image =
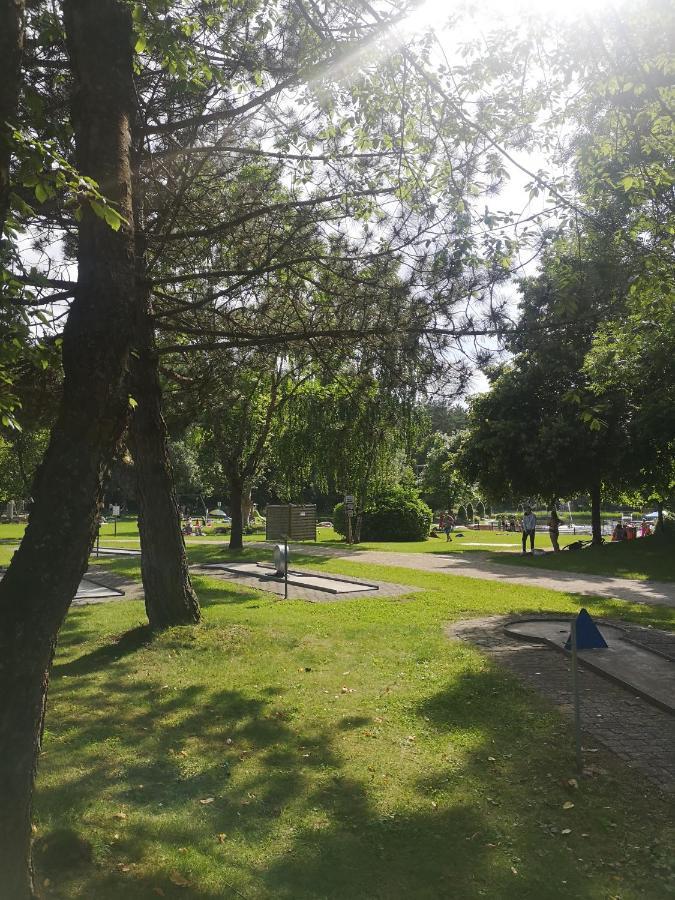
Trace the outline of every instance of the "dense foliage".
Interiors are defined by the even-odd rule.
[[[416,491],[399,485],[380,488],[373,493],[369,501],[360,514],[361,520],[360,538],[366,540],[415,541],[423,540],[428,536],[432,519],[432,511],[419,497]],[[344,506],[342,502],[334,508],[334,529],[340,534],[346,537],[347,527]]]

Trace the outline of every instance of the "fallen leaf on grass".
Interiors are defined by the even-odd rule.
[[[564,828],[566,829],[562,829],[561,834],[563,835],[567,835],[571,834],[572,830],[569,828]]]
[[[124,812],[120,811],[112,815],[114,819],[123,820],[127,819],[127,814]]]
[[[512,874],[515,876],[519,875],[518,874],[518,870],[514,867],[512,865],[511,870]]]
[[[570,801],[567,801],[563,803],[562,807],[564,810],[568,810],[574,808],[574,803]]]
[[[169,877],[169,880],[175,885],[181,887],[186,887],[190,886],[190,882],[183,876],[178,872],[172,872]]]
[[[207,805],[212,803],[215,801],[215,797],[206,797],[208,798],[199,799],[199,803],[202,805]]]
[[[225,842],[226,838],[226,834],[224,833],[219,833],[217,836],[218,842],[222,844]]]

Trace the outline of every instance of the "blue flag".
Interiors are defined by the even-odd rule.
[[[609,647],[594,621],[586,609],[582,607],[576,619],[577,650],[597,649],[605,648]],[[572,646],[571,637],[571,632],[564,646],[565,650],[571,650]]]

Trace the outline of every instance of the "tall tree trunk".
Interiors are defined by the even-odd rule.
[[[250,486],[245,486],[242,491],[242,499],[241,503],[242,517],[242,525],[245,530],[249,524],[252,507],[252,490]]]
[[[146,609],[150,625],[155,628],[197,623],[200,619],[200,606],[190,580],[187,557],[173,481],[172,467],[168,451],[166,428],[161,406],[161,389],[158,371],[158,360],[154,345],[154,331],[149,312],[149,299],[143,299],[138,328],[137,353],[132,357],[131,372],[132,395],[137,404],[133,412],[129,434],[137,481],[137,498],[139,506],[139,527],[141,546],[141,567]]]
[[[24,0],[0,0],[0,241],[2,237],[9,209],[10,185],[10,167],[12,152],[12,143],[5,123],[15,124],[16,120],[20,87],[20,77],[24,38],[24,19],[25,5]]]
[[[238,550],[243,549],[243,530],[242,511],[243,481],[239,476],[231,475],[228,480],[230,495],[231,516],[232,520],[229,547],[230,550]]]
[[[63,335],[64,386],[60,408],[45,457],[35,481],[34,504],[24,538],[0,584],[0,891],[5,900],[23,900],[32,896],[31,845],[31,808],[34,777],[43,729],[49,675],[57,634],[86,567],[102,500],[102,482],[127,418],[126,364],[132,335],[134,292],[134,253],[133,226],[124,223],[116,233],[86,208],[79,227],[78,286]],[[132,80],[132,28],[130,8],[121,0],[65,0],[63,7],[74,82],[73,119],[80,172],[96,180],[104,194],[117,205],[128,224],[132,222],[130,154],[130,133],[135,104]]]
[[[593,545],[599,546],[602,542],[601,503],[601,488],[599,483],[593,485],[590,492],[591,502],[591,515],[592,541]]]
[[[660,499],[657,504],[657,522],[655,530],[659,533],[662,533],[664,526],[664,502]]]

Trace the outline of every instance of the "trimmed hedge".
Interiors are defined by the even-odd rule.
[[[432,511],[419,497],[417,493],[399,486],[379,490],[369,501],[362,513],[361,540],[423,541],[428,537],[432,521]],[[343,503],[338,503],[334,510],[333,517],[333,526],[336,533],[346,536],[346,520]]]

